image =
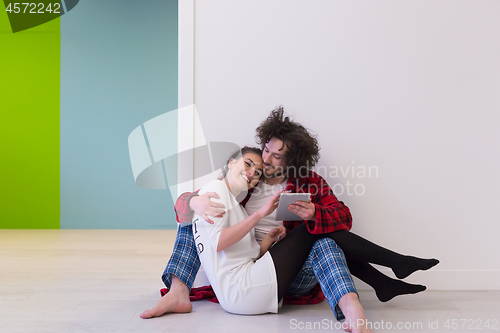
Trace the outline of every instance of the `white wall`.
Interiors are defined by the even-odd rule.
[[[195,2],[195,102],[208,141],[232,141],[239,144],[254,144],[254,130],[275,106],[282,104],[300,122],[317,133],[322,149],[321,165],[328,167],[378,167],[378,177],[326,177],[337,192],[349,182],[365,189],[364,195],[338,195],[351,209],[354,219],[353,231],[375,242],[403,253],[439,258],[442,262],[432,271],[415,273],[406,281],[425,284],[431,289],[500,289],[499,222],[500,156],[497,151],[500,140],[500,5],[500,1],[338,1],[260,0],[256,1],[213,0]]]

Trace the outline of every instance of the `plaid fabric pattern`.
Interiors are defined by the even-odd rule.
[[[191,302],[200,300],[204,300],[204,299],[214,303],[219,303],[214,291],[213,290],[211,286],[201,286],[203,287],[191,288],[189,296]],[[160,290],[161,298],[169,292],[169,288],[163,288]]]
[[[201,263],[197,253],[194,238],[192,231],[192,224],[178,227],[177,235],[172,254],[162,275],[162,279],[167,288],[170,288],[171,284],[171,274],[175,274],[186,286],[191,289],[196,276],[199,270]]]
[[[341,320],[345,318],[338,305],[340,298],[349,292],[353,292],[357,293],[353,280],[346,263],[344,253],[332,239],[325,238],[316,241],[308,257],[296,279],[288,288],[287,294],[300,296],[307,295],[318,282],[318,281],[330,307],[336,316],[337,320]]]
[[[297,277],[289,287],[285,298],[294,299],[286,304],[313,304],[322,300],[318,293],[310,300],[312,291],[319,281],[322,291],[338,320],[344,319],[344,315],[337,304],[341,297],[350,292],[357,292],[342,251],[333,240],[326,238],[316,241],[311,250],[307,259]],[[200,267],[200,261],[197,254],[191,225],[184,225],[179,227],[172,255],[162,275],[162,280],[168,289],[171,285],[171,274],[175,274],[190,290]],[[192,300],[210,298],[210,294],[196,294]],[[297,296],[303,296],[305,299],[297,299]]]
[[[325,298],[321,290],[319,284],[317,284],[313,291],[305,297],[303,296],[295,296],[285,295],[283,299],[283,304],[303,305],[308,304],[316,304],[322,302]],[[214,303],[219,303],[216,295],[211,286],[201,286],[203,287],[191,288],[189,297],[191,301],[196,301],[204,299]],[[162,297],[169,292],[169,288],[162,288],[160,291]]]
[[[341,230],[350,230],[352,226],[352,217],[349,208],[341,201],[337,199],[328,183],[323,178],[313,171],[309,171],[308,177],[289,178],[287,184],[287,189],[295,193],[311,193],[311,200],[315,207],[315,212],[316,216],[314,221],[304,221],[310,233],[315,234],[321,234]],[[298,226],[303,221],[284,221],[283,223],[288,231]]]
[[[189,203],[192,197],[198,195],[198,191],[192,192],[187,192],[180,195],[176,201],[174,208],[176,214],[176,218],[179,223],[184,223],[191,222],[193,216],[193,212],[190,207]]]

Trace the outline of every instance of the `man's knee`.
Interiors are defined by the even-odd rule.
[[[326,237],[318,240],[314,243],[313,248],[314,249],[323,250],[327,250],[342,253],[341,249],[333,239],[329,238]]]
[[[345,256],[342,250],[335,241],[329,238],[322,238],[315,242],[312,249],[311,254],[314,254],[317,259],[331,261],[331,260],[340,261],[345,261]]]

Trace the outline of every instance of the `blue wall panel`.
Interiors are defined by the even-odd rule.
[[[177,1],[156,0],[134,1],[115,0],[97,1],[82,1],[69,13],[61,18],[61,228],[94,229],[168,229],[176,227],[172,198],[167,190],[148,190],[140,188],[134,182],[128,153],[127,138],[132,130],[146,121],[177,107],[177,44]],[[172,126],[170,144],[177,146],[176,126]]]

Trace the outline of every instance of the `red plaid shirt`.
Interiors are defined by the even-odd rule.
[[[319,284],[315,285],[308,295],[300,296],[294,296],[285,294],[283,298],[283,304],[303,305],[310,304],[316,304],[322,302],[325,298],[323,293]],[[194,301],[206,299],[214,303],[219,303],[214,291],[211,286],[201,286],[203,287],[191,288],[189,297],[190,301]],[[169,288],[162,288],[160,291],[162,297],[169,292]]]
[[[300,223],[305,222],[309,231],[313,234],[318,234],[327,233],[340,230],[350,230],[352,226],[352,218],[348,207],[341,201],[336,198],[331,188],[323,178],[313,171],[309,171],[308,177],[289,178],[287,182],[287,189],[291,190],[295,193],[311,193],[311,200],[315,207],[316,220],[304,221],[284,221],[283,224],[288,231],[298,226]],[[189,206],[189,201],[193,196],[198,195],[197,192],[193,192],[183,193],[177,200],[175,206],[176,216],[178,223],[183,223],[191,221],[193,213]],[[252,193],[252,188],[241,204],[245,206]]]

